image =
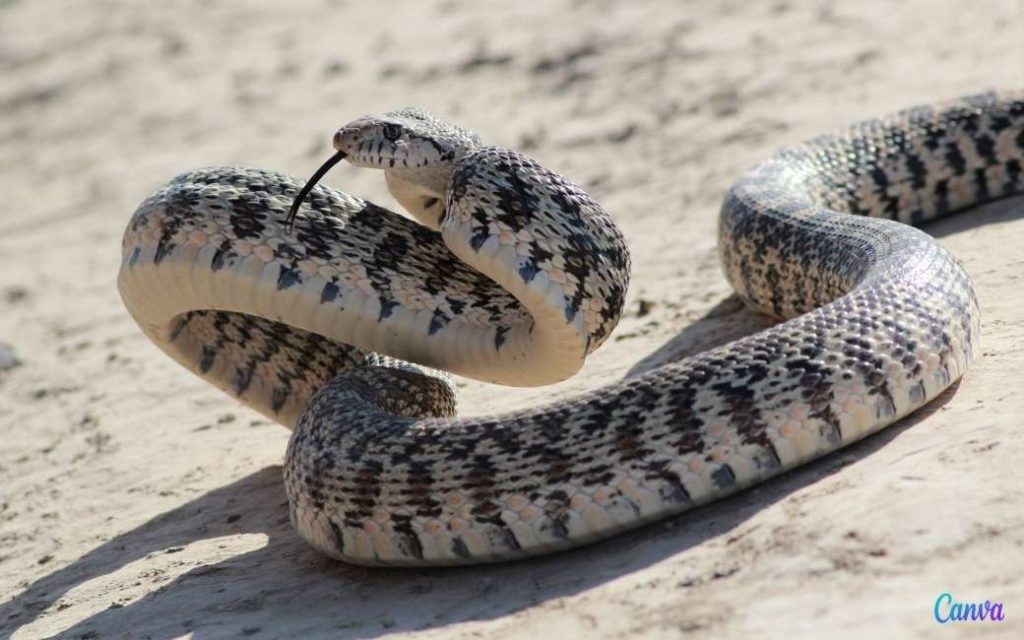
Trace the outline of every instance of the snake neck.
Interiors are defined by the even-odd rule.
[[[557,382],[577,372],[587,356],[607,338],[621,315],[631,264],[626,242],[609,215],[580,188],[517,152],[499,147],[477,147],[453,159],[413,168],[404,167],[384,169],[387,186],[394,197],[419,223],[438,232],[454,257],[497,284],[520,303],[523,317],[494,327],[495,333],[479,362],[502,361],[502,367],[487,365],[489,371],[501,371],[501,376],[487,375],[483,379],[504,384],[532,386]],[[410,359],[409,352],[387,351],[393,356]]]
[[[403,208],[408,212],[421,224],[435,231],[439,230],[444,211],[444,192],[450,175],[445,175],[440,172],[430,172],[418,174],[409,171],[385,170],[385,182],[390,192]]]
[[[478,140],[461,140],[461,145],[450,145],[445,148],[446,153],[438,159],[432,161],[422,160],[420,166],[392,166],[384,169],[386,184],[393,197],[421,224],[435,231],[440,230],[446,207],[446,196],[453,176],[460,166],[481,147]]]
[[[483,147],[458,162],[446,194],[446,207],[441,223],[441,235],[448,248],[459,260],[485,275],[518,300],[532,319],[508,332],[507,341],[520,356],[508,358],[506,366],[512,385],[540,379],[542,385],[559,381],[575,373],[586,359],[610,334],[621,316],[630,274],[630,257],[626,241],[609,214],[578,186],[515,151],[499,147]]]

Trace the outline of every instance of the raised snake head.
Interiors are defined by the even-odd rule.
[[[346,124],[335,133],[332,143],[336,150],[346,153],[349,161],[356,166],[401,171],[451,165],[469,152],[481,145],[480,137],[472,132],[434,117],[422,108],[410,107],[379,115],[367,115]]]
[[[333,146],[355,166],[383,169],[392,195],[423,224],[436,229],[443,210],[445,189],[458,161],[482,145],[480,139],[475,133],[434,117],[423,109],[413,107],[378,115],[367,115],[341,127],[334,135]]]

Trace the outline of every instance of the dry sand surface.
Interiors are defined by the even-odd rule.
[[[1011,200],[930,227],[964,263],[976,281],[985,316],[983,354],[961,385],[921,414],[838,454],[724,502],[583,550],[516,564],[456,570],[374,571],[329,561],[306,546],[289,526],[280,466],[289,433],[188,374],[150,345],[126,314],[115,289],[121,231],[137,203],[172,175],[205,164],[245,164],[307,176],[328,154],[332,128],[360,114],[417,104],[476,129],[490,142],[517,147],[587,187],[616,216],[632,245],[635,264],[627,314],[613,338],[572,381],[545,389],[507,390],[469,381],[461,383],[464,413],[502,410],[572,393],[769,326],[732,297],[716,263],[717,206],[731,179],[776,148],[890,110],[992,88],[1024,87],[1024,7],[1019,1],[807,2],[415,1],[175,2],[2,0],[0,4],[0,608],[0,637],[134,638],[615,637],[1024,637],[1024,516],[1022,412],[1024,202]],[[931,606],[943,590],[965,599],[1002,600],[1006,622],[937,626]],[[325,182],[391,206],[379,173],[339,167]]]

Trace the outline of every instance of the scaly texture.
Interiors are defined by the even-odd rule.
[[[300,184],[279,174],[234,168],[200,170],[177,178],[140,205],[126,232],[119,285],[126,304],[150,339],[182,363],[252,406],[295,428],[286,456],[285,479],[294,526],[316,549],[353,563],[393,565],[470,563],[517,558],[579,545],[716,499],[816,458],[880,429],[928,402],[963,374],[978,349],[979,313],[970,280],[955,260],[931,238],[911,226],[975,204],[1024,190],[1024,94],[985,94],[938,106],[913,109],[785,150],[736,181],[722,208],[719,245],[725,273],[736,291],[754,308],[789,320],[766,331],[566,401],[487,418],[455,419],[453,390],[442,374],[410,362],[509,384],[542,384],[566,377],[607,337],[621,313],[629,266],[626,244],[610,219],[581,189],[513,151],[481,146],[477,136],[412,109],[360,119],[338,131],[334,145],[356,165],[383,168],[393,194],[427,228],[344,194],[316,186],[289,235],[282,220]]]

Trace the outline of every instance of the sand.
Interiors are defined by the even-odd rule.
[[[374,571],[333,562],[310,550],[291,530],[279,472],[288,433],[187,373],[151,346],[124,311],[115,288],[121,231],[137,203],[172,175],[201,165],[244,164],[307,176],[327,156],[334,127],[364,113],[417,104],[478,130],[490,142],[519,148],[588,188],[617,218],[633,247],[634,269],[627,314],[611,339],[573,380],[545,389],[509,390],[462,381],[462,411],[472,414],[525,406],[585,389],[769,326],[730,295],[714,254],[717,210],[726,187],[742,170],[782,146],[889,110],[994,88],[1024,87],[1024,9],[1019,2],[912,1],[812,2],[411,1],[179,2],[0,1],[0,531],[0,637],[134,638],[617,637],[1024,637],[1024,483],[1020,481],[1024,299],[1021,293],[1024,201],[1006,201],[929,227],[973,275],[984,311],[982,356],[961,384],[922,413],[840,453],[721,503],[579,551],[521,563],[456,570]],[[1003,623],[936,624],[931,610],[940,593],[1005,604]],[[325,182],[391,206],[379,173],[339,167]]]

